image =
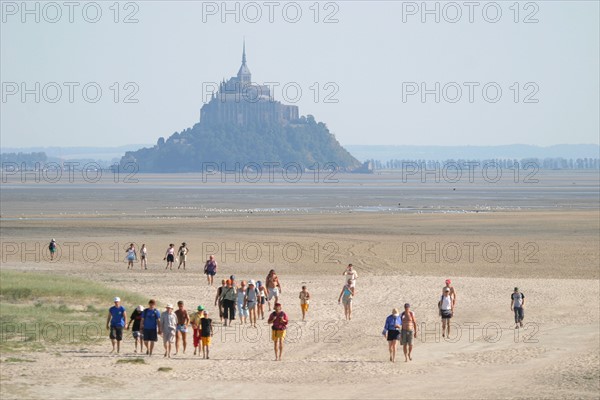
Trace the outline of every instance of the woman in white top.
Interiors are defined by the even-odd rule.
[[[174,256],[175,252],[174,244],[171,243],[168,248],[165,255],[164,260],[168,261],[165,269],[169,269],[172,270],[173,265],[175,258]]]
[[[142,244],[142,246],[140,250],[141,266],[142,268],[147,269],[147,249],[145,244]]]
[[[450,294],[450,288],[446,287],[444,290],[444,293],[441,297],[438,303],[439,313],[442,319],[442,337],[450,334],[450,319],[452,318],[454,307],[454,303],[452,298]]]
[[[355,270],[353,270],[353,264],[349,264],[347,268],[343,273],[344,279],[344,283],[347,283],[348,279],[352,280],[351,281],[351,287],[355,287],[355,283],[357,278],[357,274]]]
[[[247,289],[246,282],[242,280],[237,292],[237,303],[238,313],[240,317],[240,324],[245,324],[249,313],[244,301]]]
[[[126,251],[127,255],[128,265],[127,269],[133,269],[133,262],[136,260],[137,256],[134,244],[132,242],[129,247]]]

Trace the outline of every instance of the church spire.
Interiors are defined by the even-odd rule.
[[[242,65],[246,65],[246,58],[245,43],[245,39],[244,37],[243,44],[243,48],[242,61]]]

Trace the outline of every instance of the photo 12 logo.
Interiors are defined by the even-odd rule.
[[[241,84],[237,82],[234,84],[226,84],[214,82],[202,82],[202,98],[205,104],[215,98],[222,103],[231,102],[240,103],[277,102],[276,98],[281,99],[286,103],[294,104],[299,102],[305,94],[309,95],[311,100],[315,103],[339,103],[338,95],[340,88],[336,82],[330,81],[323,83],[317,82],[313,82],[310,86],[304,87],[298,82],[265,82],[261,85],[253,83],[249,83]]]
[[[140,103],[137,97],[139,90],[139,85],[135,82],[114,82],[109,85],[104,85],[94,81],[82,82],[20,82],[2,81],[2,103],[15,102],[26,103],[30,102],[39,103],[74,103],[78,102],[93,103],[97,103],[101,101],[103,97],[107,100],[116,103],[123,103],[127,104],[136,103]]]
[[[539,103],[538,95],[540,88],[536,82],[524,82],[526,83],[514,82],[509,85],[503,85],[495,81],[481,82],[472,81],[459,83],[457,82],[402,82],[402,103],[412,102],[431,103],[478,103],[482,102],[494,104],[500,102],[504,96],[507,99],[511,100],[515,103]]]
[[[496,24],[503,20],[510,20],[515,23],[521,23],[532,24],[540,22],[538,18],[539,6],[537,2],[485,2],[471,1],[457,2],[451,1],[447,2],[431,1],[414,2],[402,2],[402,23],[416,22],[421,23],[446,23],[450,24],[463,23],[473,24],[474,23],[482,23]]]
[[[99,163],[95,162],[80,163],[76,161],[52,162],[42,163],[37,161],[31,165],[24,162],[20,163],[7,161],[7,162],[2,161],[0,168],[1,183],[20,183],[24,184],[31,183],[44,183],[48,184],[67,183],[71,184],[76,183],[90,183],[94,184],[102,182],[111,183],[138,183],[139,181],[136,176],[139,170],[138,164],[133,162],[129,162],[122,165],[118,164],[114,164],[107,168],[103,168]]]
[[[282,22],[295,24],[304,20],[316,23],[322,23],[331,24],[339,22],[339,15],[340,7],[338,2],[280,2],[276,1],[254,2],[224,1],[222,2],[202,2],[202,22],[238,23],[243,22],[252,24],[261,23],[269,23]]]
[[[81,22],[93,24],[106,20],[116,23],[134,24],[138,23],[139,3],[130,1],[126,2],[82,2],[74,1],[54,2],[24,1],[20,2],[8,1],[1,1],[2,23],[46,23],[50,24],[63,23],[67,23],[72,24]]]

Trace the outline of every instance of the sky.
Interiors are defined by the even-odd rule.
[[[71,9],[62,2],[28,2],[26,11],[22,2],[1,1],[0,48],[2,92],[0,128],[1,147],[64,146],[116,146],[134,143],[151,143],[194,125],[199,119],[199,111],[215,84],[236,74],[240,66],[243,39],[246,43],[247,63],[255,83],[271,82],[276,100],[298,105],[302,115],[312,114],[326,125],[342,144],[385,145],[498,145],[518,143],[539,145],[599,143],[599,1],[474,2],[426,2],[387,1],[289,2],[285,1],[229,2],[191,1],[75,2]]]

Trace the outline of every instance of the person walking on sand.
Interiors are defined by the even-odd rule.
[[[525,298],[524,293],[520,292],[518,287],[515,287],[513,292],[511,295],[511,311],[514,311],[515,325],[515,329],[518,329],[519,327],[523,327],[524,312]]]
[[[300,304],[301,309],[302,313],[302,321],[305,321],[305,317],[307,312],[308,312],[310,299],[310,294],[308,291],[306,286],[302,286],[302,289],[299,294]]]
[[[450,319],[452,318],[454,309],[452,298],[450,294],[450,288],[446,287],[444,290],[444,293],[441,297],[438,303],[439,312],[442,320],[442,337],[450,336]]]
[[[395,359],[397,350],[397,344],[399,339],[400,333],[401,324],[402,324],[398,309],[394,308],[391,315],[386,318],[382,335],[387,338],[388,343],[388,347],[390,355],[390,361],[395,363]]]
[[[143,329],[143,336],[144,344],[147,350],[145,353],[152,357],[154,346],[158,339],[157,330],[159,335],[161,332],[160,319],[161,315],[159,311],[154,307],[156,307],[156,303],[154,299],[150,299],[148,304],[148,308],[144,309],[142,313],[141,325]]]
[[[57,249],[57,245],[55,240],[54,238],[50,240],[49,247],[48,246],[49,250],[51,259],[52,262],[54,258],[54,254],[55,254]]]
[[[412,361],[413,337],[417,339],[417,324],[414,313],[410,309],[410,304],[405,302],[404,308],[404,312],[400,315],[402,323],[401,336],[400,334],[401,342],[403,347],[403,351],[405,358],[405,362]]]
[[[445,285],[442,290],[442,295],[447,287],[448,288],[450,289],[450,295],[452,299],[454,309],[456,306],[456,291],[454,287],[452,286],[450,278],[445,280]]]
[[[175,253],[174,244],[171,243],[165,254],[164,260],[168,261],[167,262],[166,267],[165,269],[169,269],[172,270],[173,264],[175,260]]]
[[[142,244],[140,251],[141,268],[148,270],[147,269],[147,258],[148,252],[145,244]]]
[[[218,307],[220,320],[222,324],[223,322],[223,317],[224,309],[223,311],[222,293],[226,286],[226,281],[224,278],[221,282],[221,287],[217,288],[215,300],[214,305]]]
[[[207,276],[207,281],[210,286],[214,285],[213,284],[214,275],[216,274],[217,270],[217,263],[215,259],[214,255],[210,255],[208,260],[206,262],[204,268],[204,272]]]
[[[264,304],[268,301],[266,301],[268,294],[266,289],[262,283],[261,281],[257,281],[257,287],[259,294],[259,300],[257,306],[257,311],[258,317],[264,320]]]
[[[272,268],[266,278],[266,283],[265,283],[268,295],[267,300],[270,312],[271,310],[270,300],[274,298],[276,304],[279,300],[279,296],[282,292],[281,286],[276,272]]]
[[[343,302],[344,307],[344,311],[346,320],[351,320],[352,308],[352,302],[354,295],[354,287],[352,287],[352,280],[348,278],[347,284],[343,287],[338,299],[338,303]]]
[[[240,325],[246,323],[249,313],[244,300],[246,295],[247,287],[246,282],[242,279],[240,286],[237,290],[237,299],[236,303],[237,303],[238,314],[240,318]]]
[[[289,321],[286,313],[282,311],[282,307],[280,303],[274,303],[274,310],[269,317],[268,322],[270,324],[272,324],[272,339],[274,343],[275,361],[281,361],[281,359],[283,348],[283,341],[285,336],[287,325]]]
[[[111,353],[115,352],[115,344],[116,346],[116,352],[119,353],[120,351],[120,343],[123,337],[123,330],[125,326],[127,318],[126,311],[124,307],[120,303],[120,298],[116,296],[113,300],[114,304],[113,306],[109,308],[108,313],[106,324],[106,329],[110,331],[109,336],[112,344],[112,348]]]
[[[175,341],[177,329],[177,317],[173,311],[173,304],[166,304],[166,311],[161,315],[160,322],[160,330],[159,334],[162,334],[163,338],[163,342],[165,350],[164,357],[169,359],[171,356],[172,346]]]
[[[133,269],[133,264],[137,257],[137,255],[135,247],[133,243],[131,243],[129,247],[126,251],[127,255],[126,256],[128,263],[128,268],[126,269]]]
[[[221,299],[223,306],[223,326],[231,325],[232,321],[235,320],[235,312],[237,295],[237,291],[236,287],[232,285],[232,282],[229,278],[226,282],[226,286],[223,289],[221,295]]]
[[[257,315],[257,306],[259,299],[259,290],[256,288],[254,280],[250,279],[248,283],[248,287],[244,294],[244,299],[243,304],[248,312],[251,327],[256,327]]]
[[[132,334],[134,341],[135,346],[134,353],[138,353],[137,348],[139,343],[140,353],[143,351],[143,337],[141,329],[141,322],[142,318],[143,306],[139,305],[132,313],[128,324],[126,328],[128,331],[131,327]]]
[[[351,279],[352,283],[352,287],[355,287],[356,280],[358,276],[356,272],[353,268],[353,264],[349,263],[345,271],[344,271],[342,275],[344,276],[344,283],[347,283],[347,279]]]
[[[208,318],[208,312],[204,310],[203,314],[203,318],[201,320],[201,333],[202,353],[204,359],[209,359],[209,349],[211,342],[211,337],[213,336],[213,332],[212,319]]]
[[[179,262],[178,269],[179,269],[183,266],[184,271],[186,266],[187,254],[189,253],[189,249],[187,247],[185,242],[183,242],[179,248],[178,251],[179,258]]]
[[[179,354],[180,342],[180,336],[183,347],[183,353],[184,355],[186,350],[187,344],[187,334],[188,330],[187,327],[190,321],[188,313],[184,306],[184,302],[181,300],[177,302],[178,309],[174,312],[177,318],[176,336],[175,351],[175,355]]]
[[[201,320],[203,317],[204,306],[200,305],[197,308],[197,312],[193,313],[190,317],[190,322],[192,326],[193,330],[193,335],[194,355],[198,354],[198,348],[200,344],[201,338]]]

